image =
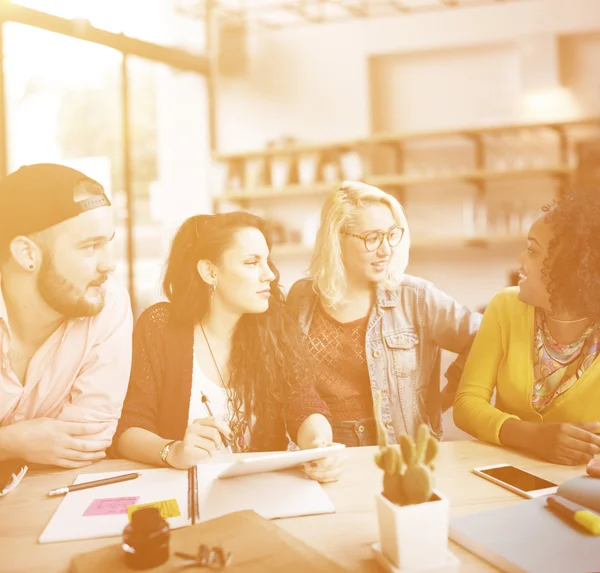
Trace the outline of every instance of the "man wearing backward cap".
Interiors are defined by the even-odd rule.
[[[82,467],[102,458],[113,436],[127,389],[131,360],[132,317],[127,290],[108,275],[115,269],[110,244],[115,232],[111,205],[101,185],[78,171],[57,164],[36,164],[20,168],[0,182],[0,461],[17,458],[30,462],[73,468]]]

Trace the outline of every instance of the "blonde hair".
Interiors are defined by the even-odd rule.
[[[314,288],[327,306],[333,307],[344,300],[348,281],[345,267],[343,262],[340,235],[352,220],[357,210],[370,203],[381,203],[389,208],[395,220],[405,231],[401,242],[393,251],[386,275],[380,286],[387,290],[397,287],[402,278],[408,264],[410,244],[410,234],[404,210],[398,201],[391,195],[373,186],[360,182],[346,181],[335,191],[328,196],[322,209],[320,226],[317,233],[315,247],[309,268],[309,272],[314,282]]]

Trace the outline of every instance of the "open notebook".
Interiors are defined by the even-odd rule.
[[[450,534],[451,539],[507,573],[588,573],[600,571],[600,537],[589,534],[564,521],[547,509],[545,496],[501,508],[451,519]],[[600,513],[600,479],[584,476],[565,481],[558,489],[558,494],[592,510]]]
[[[217,479],[231,463],[211,463],[198,466],[196,487],[191,472],[168,469],[138,470],[142,477],[132,480],[74,492],[67,494],[39,538],[40,543],[114,536],[121,534],[129,519],[129,515],[136,506],[147,504],[155,504],[173,529],[212,519],[235,511],[252,510],[261,516],[268,519],[336,512],[333,504],[319,483],[305,478],[299,469],[247,475],[225,479]],[[132,472],[126,471],[79,475],[74,484]],[[198,520],[194,519],[194,513],[198,513]]]

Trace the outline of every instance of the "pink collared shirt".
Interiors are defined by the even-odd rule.
[[[11,342],[11,336],[5,304],[0,290],[0,426],[6,426],[20,421],[42,417],[48,417],[77,422],[110,422],[110,426],[99,435],[87,436],[94,439],[103,438],[111,439],[115,431],[127,390],[131,366],[133,321],[128,293],[125,288],[111,277],[107,282],[106,302],[102,311],[95,317],[66,320],[41,346],[30,361],[23,384],[19,380],[10,367],[8,355]]]

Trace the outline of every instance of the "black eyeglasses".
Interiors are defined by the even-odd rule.
[[[370,252],[378,250],[381,246],[386,238],[390,247],[396,247],[401,241],[404,234],[404,229],[399,226],[395,226],[386,231],[374,231],[362,234],[356,234],[345,231],[340,232],[345,235],[361,239],[364,243],[366,250]]]

